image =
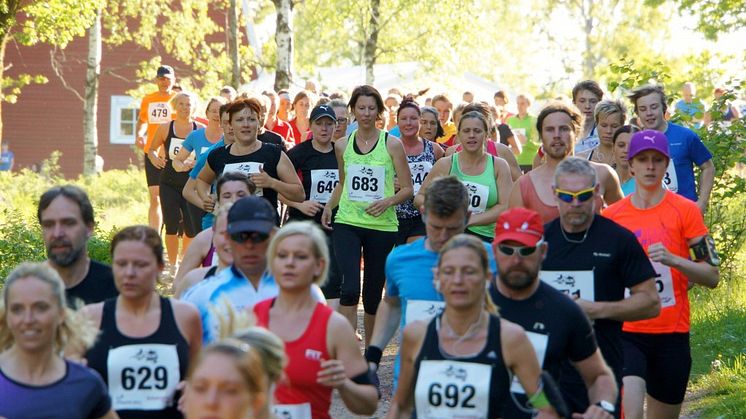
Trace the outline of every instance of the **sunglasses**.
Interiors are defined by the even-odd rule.
[[[229,235],[232,241],[242,244],[250,240],[253,244],[261,243],[265,241],[269,238],[269,234],[262,233],[256,232],[240,232],[231,234]]]
[[[593,187],[576,192],[572,192],[559,189],[555,189],[555,195],[562,201],[567,203],[571,203],[577,198],[578,202],[585,202],[593,198],[595,191],[595,185]]]
[[[517,252],[521,257],[526,257],[532,255],[543,242],[543,238],[534,246],[512,246],[501,244],[500,243],[497,247],[500,252],[507,256],[511,256]]]

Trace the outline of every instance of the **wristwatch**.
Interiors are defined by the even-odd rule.
[[[612,403],[605,400],[601,400],[598,402],[594,404],[599,407],[608,413],[612,414],[612,416],[615,412],[615,405]]]

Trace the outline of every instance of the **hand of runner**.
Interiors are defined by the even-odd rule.
[[[316,201],[308,200],[301,203],[295,204],[295,208],[302,212],[304,214],[312,217],[316,215],[319,211],[323,211],[324,205]]]
[[[206,212],[210,213],[213,212],[216,203],[215,198],[212,197],[214,196],[208,196],[204,201],[203,199],[203,204],[202,209]]]
[[[675,257],[662,243],[658,242],[653,244],[648,247],[648,256],[652,261],[661,263],[667,266],[673,266],[675,263]]]
[[[400,183],[399,185],[398,177],[395,176],[393,180],[394,191],[395,193],[399,191],[401,188]]]
[[[575,419],[613,419],[613,415],[612,415],[598,406],[592,404],[586,411],[585,413],[573,413],[572,418]]]
[[[332,230],[332,210],[328,207],[330,206],[326,205],[323,210],[322,216],[321,219],[321,223],[322,227],[328,230]]]
[[[145,145],[145,137],[143,136],[138,135],[136,138],[136,140],[135,144],[138,148],[143,149]]]
[[[250,175],[252,181],[256,186],[258,188],[265,188],[274,189],[274,185],[275,179],[270,176],[261,168],[259,173],[254,173]]]
[[[320,364],[321,369],[317,374],[317,381],[318,383],[329,387],[338,388],[344,385],[344,384],[347,379],[342,361],[333,359],[331,360],[322,360]]]
[[[152,151],[148,153],[148,157],[153,165],[157,168],[162,169],[165,167],[166,163],[165,159],[157,155],[155,152]]]
[[[383,199],[374,202],[365,209],[366,213],[373,216],[377,217],[384,213],[385,210],[390,206],[387,199]]]

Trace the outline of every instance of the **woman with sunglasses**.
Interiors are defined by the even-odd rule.
[[[463,146],[463,150],[450,156],[442,158],[437,162],[423,184],[414,200],[416,206],[420,207],[424,204],[425,192],[432,179],[448,175],[455,175],[467,187],[469,194],[471,215],[468,222],[467,233],[474,235],[486,242],[491,242],[494,234],[494,223],[498,216],[507,206],[508,197],[513,184],[509,166],[504,159],[492,156],[485,151],[485,144],[489,130],[488,120],[479,112],[473,111],[464,114],[460,119],[457,135],[457,141]]]
[[[289,361],[285,371],[286,379],[277,385],[274,395],[276,404],[273,408],[276,416],[308,419],[313,418],[329,419],[332,390],[337,389],[346,407],[354,414],[370,415],[375,412],[377,405],[377,392],[369,377],[367,364],[361,354],[352,328],[344,317],[313,298],[312,289],[313,284],[323,284],[328,274],[329,258],[326,236],[316,224],[309,221],[290,222],[277,232],[270,243],[267,253],[269,266],[279,288],[277,297],[262,301],[253,307],[259,325],[265,327],[285,341],[285,351]]]
[[[387,418],[433,417],[460,417],[491,418],[504,417],[505,405],[512,403],[509,392],[513,373],[517,377],[541,417],[557,417],[539,386],[541,370],[532,346],[522,328],[499,317],[486,290],[493,276],[489,268],[488,255],[483,243],[474,237],[461,234],[450,239],[441,250],[434,276],[435,285],[445,300],[445,310],[431,320],[411,322],[404,330],[401,352],[401,367],[397,390]]]

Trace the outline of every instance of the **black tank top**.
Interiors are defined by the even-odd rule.
[[[500,335],[500,318],[494,315],[489,316],[488,334],[487,341],[482,351],[474,356],[464,357],[454,357],[444,353],[439,345],[438,332],[442,314],[430,320],[421,350],[415,361],[415,408],[412,417],[417,419],[419,410],[420,418],[433,417],[477,417],[490,418],[503,417],[504,406],[509,400],[510,380],[502,355]]]
[[[116,313],[117,297],[104,301],[100,332],[96,344],[86,353],[89,368],[96,370],[107,384],[112,401],[112,407],[122,419],[135,418],[155,418],[178,419],[182,418],[176,407],[178,396],[175,391],[176,385],[186,377],[189,358],[189,345],[179,330],[173,312],[172,304],[169,299],[160,296],[161,314],[159,328],[148,337],[131,338],[122,334],[116,324]]]
[[[184,187],[189,177],[189,171],[181,172],[177,172],[173,167],[173,158],[179,151],[184,138],[178,137],[175,132],[174,125],[174,121],[169,122],[169,128],[164,147],[165,151],[166,164],[161,173],[161,183],[171,186],[181,191]],[[192,121],[192,131],[195,131],[198,127],[196,123]]]

